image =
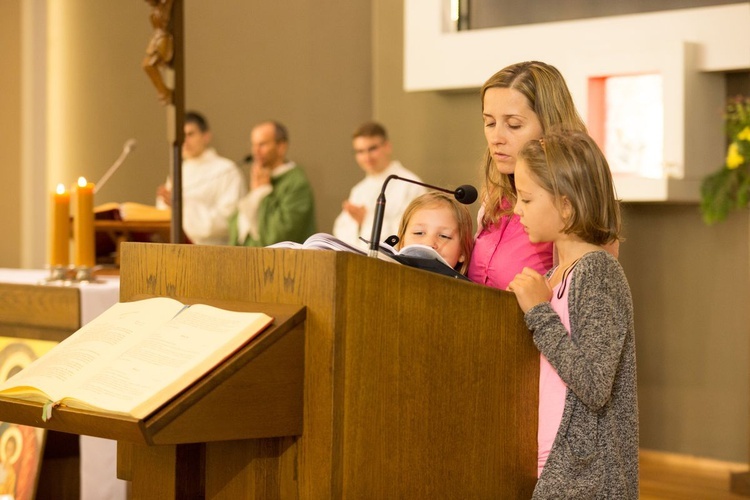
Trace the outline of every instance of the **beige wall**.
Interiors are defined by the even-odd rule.
[[[156,183],[164,179],[167,169],[169,147],[166,141],[165,113],[156,101],[156,94],[140,67],[151,30],[148,18],[149,8],[145,2],[67,0],[48,2],[48,110],[47,136],[48,188],[60,182],[70,185],[81,175],[96,183],[122,151],[125,141],[133,137],[137,142],[136,148],[120,169],[97,194],[95,202],[120,201],[153,202]]]
[[[2,115],[0,122],[0,135],[3,139],[3,146],[0,150],[0,183],[4,188],[5,193],[0,198],[0,267],[18,267],[21,263],[20,253],[21,243],[21,219],[19,209],[21,202],[21,29],[21,13],[20,0],[3,0],[0,4],[0,61],[2,61],[2,75],[0,75],[0,108]]]
[[[428,92],[407,94],[402,91],[402,0],[327,2],[300,0],[286,3],[234,0],[215,2],[186,0],[187,106],[204,111],[213,125],[218,151],[238,161],[247,152],[247,135],[253,122],[270,117],[286,122],[291,131],[291,157],[303,164],[311,175],[318,205],[319,228],[327,232],[349,187],[362,176],[353,162],[349,136],[354,126],[372,115],[385,123],[391,133],[397,157],[429,182],[448,185],[480,181],[478,166],[483,149],[479,101],[476,92],[456,93]],[[636,311],[642,442],[643,447],[744,462],[748,452],[748,323],[750,242],[748,212],[736,213],[726,224],[705,228],[694,205],[627,205],[625,217],[627,242],[623,245],[621,260],[631,282]],[[131,0],[64,0],[64,9],[50,11],[50,29],[59,45],[51,52],[68,72],[50,76],[50,84],[65,100],[53,104],[48,128],[55,157],[50,159],[48,185],[82,174],[97,179],[117,157],[126,139],[135,137],[139,147],[95,201],[151,201],[154,187],[166,176],[168,152],[164,111],[157,105],[155,92],[139,67],[150,33],[147,4]],[[11,22],[20,2],[0,2],[3,38],[18,30]],[[0,81],[3,103],[18,85],[4,76]],[[11,205],[0,216],[11,221],[19,204],[11,196],[1,202]],[[2,43],[0,50],[6,67],[17,51]],[[18,174],[2,169],[3,180],[18,183]],[[2,252],[16,253],[17,246],[3,242]],[[3,151],[3,166],[18,161]],[[15,265],[12,254],[1,266]],[[11,138],[19,129],[9,124]]]
[[[621,247],[621,261],[629,279],[635,307],[642,445],[649,448],[746,462],[748,451],[748,373],[750,346],[748,339],[750,320],[750,248],[748,236],[750,221],[747,211],[733,214],[725,223],[710,227],[703,225],[696,205],[628,204],[625,208],[625,231],[627,240]]]
[[[449,186],[473,182],[479,188],[481,181],[480,163],[485,145],[482,130],[481,106],[478,90],[463,92],[427,92],[405,93],[403,89],[403,0],[385,0],[375,2],[374,19],[374,100],[376,117],[387,124],[393,135],[397,154],[407,166],[423,176],[426,182]]]
[[[186,82],[187,106],[205,111],[214,129],[218,150],[238,162],[249,152],[249,133],[253,124],[265,119],[277,119],[288,127],[290,135],[289,157],[307,169],[315,192],[319,230],[329,232],[350,187],[364,175],[353,161],[351,134],[356,125],[372,116],[371,6],[368,0],[340,2],[295,1],[291,7],[277,2],[236,0],[217,2],[186,0]]]
[[[371,117],[372,103],[371,77],[370,4],[364,0],[339,3],[297,2],[293,9],[279,9],[273,2],[236,0],[219,2],[185,0],[185,87],[187,108],[202,111],[211,123],[218,152],[238,162],[248,153],[249,131],[255,122],[274,118],[286,124],[291,134],[289,157],[308,169],[315,193],[320,230],[329,231],[349,188],[363,175],[352,159],[350,135],[356,124]],[[96,204],[112,201],[153,202],[155,188],[168,174],[169,150],[165,110],[157,102],[156,93],[140,66],[151,32],[148,4],[129,0],[98,2],[87,0],[50,1],[50,30],[57,42],[50,47],[50,65],[56,69],[50,77],[49,174],[49,185],[73,182],[80,174],[96,181],[117,158],[127,138],[137,139],[137,148],[110,181],[97,193]]]

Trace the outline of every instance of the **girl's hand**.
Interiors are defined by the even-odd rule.
[[[526,266],[510,283],[507,290],[514,293],[523,312],[525,313],[534,306],[543,302],[549,302],[552,297],[552,289],[547,279],[536,271]]]

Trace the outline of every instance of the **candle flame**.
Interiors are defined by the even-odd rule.
[[[65,193],[65,186],[61,183],[59,183],[56,188],[56,193],[61,195]]]
[[[78,186],[83,187],[85,187],[87,184],[86,178],[81,176],[81,177],[78,178]]]

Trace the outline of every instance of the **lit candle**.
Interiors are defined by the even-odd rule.
[[[79,177],[78,182],[75,188],[76,192],[76,205],[74,222],[75,256],[75,263],[76,267],[93,267],[95,263],[94,234],[94,214],[93,205],[94,183],[88,183],[84,177]]]
[[[64,184],[58,184],[56,191],[52,193],[51,216],[51,231],[49,261],[50,267],[67,267],[69,263],[70,218],[70,194],[65,189]]]

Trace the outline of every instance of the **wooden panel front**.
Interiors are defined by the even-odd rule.
[[[321,251],[124,243],[122,259],[121,300],[154,295],[302,305],[306,306],[303,434],[299,437],[221,442],[206,444],[206,498],[229,498],[225,492],[247,490],[247,498],[462,498],[467,497],[529,498],[536,479],[536,422],[539,360],[512,294],[353,254]]]
[[[305,335],[305,366],[303,424],[303,439],[294,440],[294,445],[285,447],[285,452],[297,457],[298,467],[293,471],[294,489],[299,489],[299,498],[331,498],[333,419],[333,368],[335,303],[337,299],[337,256],[331,252],[257,249],[187,245],[167,245],[124,243],[122,249],[120,295],[121,302],[144,296],[165,296],[239,302],[256,302],[301,305],[306,306]],[[247,440],[244,445],[252,450],[265,449]],[[212,465],[208,461],[207,470],[212,471]],[[247,475],[256,474],[249,467]]]
[[[80,312],[80,296],[78,288],[72,287],[63,287],[0,283],[0,335],[25,338],[57,341],[61,341],[79,328],[81,319]]]
[[[289,328],[255,339],[228,361],[213,370],[205,377],[189,388],[145,422],[146,432],[152,444],[167,444],[218,441],[276,436],[301,435],[303,423],[304,334],[303,315],[301,313],[297,325],[287,323]]]
[[[538,394],[538,356],[513,294],[402,267],[395,273],[383,273],[379,265],[349,274],[348,289],[367,291],[364,295],[348,293],[345,321],[344,359],[342,470],[342,498],[530,498],[536,479],[536,437]]]

